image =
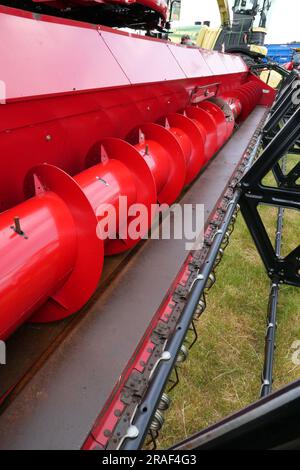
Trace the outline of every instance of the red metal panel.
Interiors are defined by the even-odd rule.
[[[213,76],[213,74],[210,68],[207,64],[203,56],[199,54],[198,49],[192,48],[188,48],[183,46],[177,45],[168,45],[168,46],[183,71],[188,78]]]
[[[101,32],[101,35],[126,74],[132,84],[155,82],[183,79],[186,77],[168,47],[166,43],[159,41],[150,41],[144,38],[133,37],[126,35],[120,35],[106,30]]]
[[[224,63],[222,61],[220,57],[218,56],[222,55],[214,51],[211,51],[202,49],[198,51],[200,52],[200,53],[204,58],[206,62],[210,68],[214,76],[215,75],[222,75],[228,73],[235,73],[236,71],[232,69],[228,70]],[[238,69],[237,72],[239,71]]]
[[[214,75],[220,75],[245,72],[247,69],[244,63],[241,58],[240,58],[230,65],[229,63],[229,59],[225,59],[226,55],[218,52],[203,49],[199,49],[200,54],[201,54]]]
[[[102,138],[116,136],[124,138],[136,127],[146,122],[156,122],[170,112],[175,112],[187,106],[189,96],[183,84],[175,83],[163,83],[149,86],[129,87],[69,95],[51,96],[40,99],[12,102],[0,107],[0,143],[1,153],[7,157],[0,160],[0,210],[6,209],[18,203],[24,199],[24,183],[26,175],[33,166],[45,162],[58,166],[73,175],[83,170],[87,165],[92,165],[98,162],[93,149],[95,144]]]
[[[128,80],[99,35],[96,29],[82,28],[78,26],[71,27],[67,25],[31,19],[0,13],[0,40],[1,78],[6,84],[7,99],[65,92],[125,85],[129,84]]]
[[[228,69],[228,70],[240,73],[241,72],[246,72],[248,71],[248,67],[244,61],[242,60],[240,56],[233,54],[220,54],[222,60],[226,65]]]

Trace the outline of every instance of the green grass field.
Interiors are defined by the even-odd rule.
[[[208,307],[198,323],[199,341],[191,350],[189,360],[180,367],[180,384],[171,392],[172,406],[165,416],[166,422],[159,439],[159,448],[165,448],[218,421],[258,399],[261,385],[260,380],[264,357],[264,343],[266,327],[266,317],[270,282],[241,215],[239,215],[233,235],[222,262],[217,271],[217,281],[207,297]],[[278,313],[277,348],[275,357],[274,390],[297,379],[300,375],[300,366],[295,366],[292,360],[293,351],[292,346],[293,342],[300,339],[300,289],[284,286],[280,289],[280,299]],[[300,244],[300,213],[286,210],[284,232],[283,255]],[[261,213],[272,239],[275,235],[277,209],[263,207]]]

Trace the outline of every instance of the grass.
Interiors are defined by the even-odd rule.
[[[267,307],[270,283],[258,254],[241,215],[239,215],[230,244],[225,253],[224,259],[217,271],[217,281],[208,296],[208,306],[197,327],[199,336],[198,342],[191,351],[188,361],[180,367],[180,384],[171,392],[172,406],[165,416],[166,421],[158,442],[159,448],[166,448],[257,400],[260,392],[260,379],[263,366]],[[292,361],[293,351],[291,347],[294,341],[300,340],[300,289],[284,286],[280,290],[278,314],[277,347],[275,356],[274,383],[274,391],[300,377],[300,366],[295,366]],[[300,241],[300,214],[293,211],[286,211],[285,217],[284,240],[285,252],[298,246]],[[277,209],[263,206],[260,211],[272,240],[275,234]]]

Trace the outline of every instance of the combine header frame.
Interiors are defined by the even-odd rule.
[[[6,158],[0,161],[0,245],[2,262],[0,269],[0,337],[8,340],[8,368],[1,369],[0,410],[0,448],[139,449],[149,433],[154,448],[170,402],[167,393],[179,382],[178,369],[197,339],[196,322],[205,310],[207,293],[216,281],[215,270],[222,258],[235,222],[239,203],[272,281],[270,319],[275,320],[277,295],[272,284],[288,283],[299,286],[299,249],[283,260],[279,259],[279,250],[273,252],[255,208],[262,202],[281,207],[278,226],[281,233],[283,207],[299,208],[299,164],[286,175],[280,168],[279,160],[299,139],[299,108],[291,103],[295,76],[288,75],[272,111],[276,93],[249,70],[240,57],[172,44],[168,42],[113,30],[105,27],[0,6],[0,47],[3,70],[1,79],[6,83],[6,104],[0,106],[0,148]],[[96,227],[101,220],[98,209],[105,202],[118,209],[121,195],[128,197],[130,203],[189,204],[205,204],[205,239],[203,250],[184,252],[185,241],[141,240],[151,227],[153,217],[147,218],[145,230],[138,239],[119,236],[131,215],[120,216],[117,222],[118,236],[104,240],[97,236]],[[275,335],[273,327],[269,332],[262,394],[270,392]],[[278,188],[264,188],[260,182],[271,169],[277,178]],[[30,348],[24,361],[21,345]],[[262,155],[250,169],[262,148]],[[11,61],[11,48],[16,56]]]

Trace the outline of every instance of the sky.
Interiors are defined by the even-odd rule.
[[[299,24],[300,14],[300,0],[273,0],[273,5],[269,14],[267,43],[284,43],[294,41],[300,42],[300,28]],[[220,18],[216,0],[182,0],[182,7],[180,24],[185,25],[192,25],[196,21],[210,20],[213,27],[219,26],[220,22]],[[233,0],[229,0],[230,5],[234,4]]]

